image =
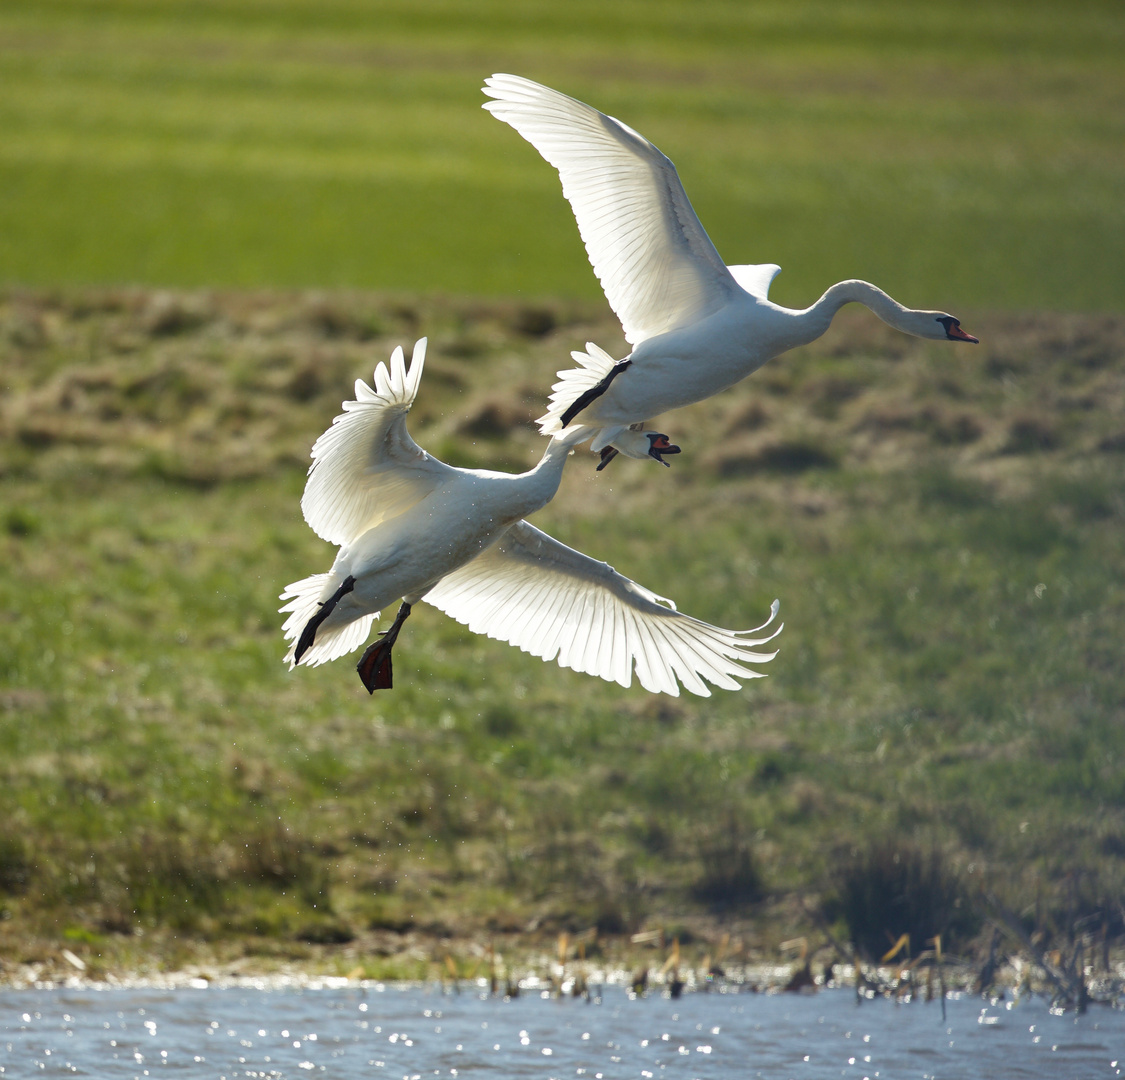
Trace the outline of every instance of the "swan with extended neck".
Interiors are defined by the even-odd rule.
[[[738,382],[774,356],[822,336],[843,304],[859,301],[892,327],[921,338],[977,342],[952,314],[906,308],[872,284],[854,279],[834,285],[811,307],[796,311],[769,302],[767,289],[780,268],[774,264],[725,266],[691,206],[672,162],[645,138],[621,122],[559,92],[518,76],[497,74],[485,80],[486,110],[510,125],[558,170],[592,265],[633,349],[619,362],[593,344],[572,355],[580,367],[559,372],[547,413],[538,421],[544,435],[582,426],[594,450],[607,449],[626,428],[673,408],[699,401]]]
[[[423,599],[477,632],[511,643],[541,658],[629,686],[634,672],[645,689],[677,695],[680,683],[695,694],[709,695],[708,683],[737,690],[736,678],[763,674],[745,665],[768,662],[776,653],[755,651],[782,629],[765,632],[777,615],[776,600],[766,623],[752,631],[728,631],[693,619],[609,567],[556,541],[521,519],[546,505],[557,492],[566,458],[584,434],[577,429],[552,438],[537,466],[519,475],[451,467],[423,451],[408,434],[405,417],[415,399],[424,364],[426,339],[416,344],[408,371],[401,347],[375,369],[373,388],[359,379],[354,397],[312,448],[313,461],[301,504],[307,523],[323,538],[341,546],[331,570],[293,583],[282,593],[289,666],[322,664],[361,647],[382,608],[402,598],[392,627],[365,651],[356,669],[368,691],[392,687],[392,649],[412,606]],[[668,440],[636,431],[626,448]]]

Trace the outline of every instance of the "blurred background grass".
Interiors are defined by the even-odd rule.
[[[365,2],[361,0],[246,0],[7,0],[0,10],[0,274],[6,282],[352,287],[502,294],[598,296],[554,172],[516,134],[481,111],[480,81],[495,69],[525,74],[597,105],[645,133],[676,161],[697,210],[728,262],[778,261],[785,271],[775,287],[780,301],[804,306],[834,280],[864,276],[913,306],[1120,310],[1125,276],[1125,20],[1116,2],[825,3],[677,2]]]
[[[0,357],[8,391],[0,408],[0,815],[11,827],[0,852],[0,959],[49,961],[61,933],[95,970],[153,962],[173,966],[220,948],[251,964],[327,950],[338,970],[418,975],[416,929],[434,941],[560,930],[621,934],[655,922],[675,927],[697,963],[727,930],[743,943],[734,955],[765,957],[817,912],[859,941],[943,933],[947,949],[969,949],[991,889],[1057,948],[1118,939],[1125,868],[1125,683],[1119,658],[1125,531],[1125,319],[1109,316],[981,316],[976,350],[905,338],[860,311],[842,313],[833,333],[719,396],[666,419],[686,448],[671,470],[628,461],[596,474],[592,454],[577,455],[538,524],[718,625],[754,626],[777,595],[787,624],[767,678],[708,699],[658,697],[563,670],[471,633],[422,604],[397,649],[395,690],[368,697],[348,661],[287,672],[276,599],[285,583],[328,566],[334,552],[304,525],[298,507],[310,445],[372,362],[424,326],[432,348],[412,427],[423,446],[467,465],[519,469],[539,457],[543,374],[570,348],[616,327],[600,305],[306,294],[23,289],[0,296]],[[936,877],[948,901],[939,924],[882,919],[846,897],[929,895]],[[894,876],[912,865],[930,868],[910,890]]]
[[[378,974],[409,974],[403,930],[471,936],[539,927],[620,931],[677,919],[685,943],[734,926],[749,954],[809,927],[807,903],[859,942],[904,927],[858,926],[845,898],[871,888],[898,896],[892,867],[938,858],[960,915],[943,915],[959,946],[980,926],[982,879],[1052,943],[1120,936],[1125,857],[1125,685],[1121,676],[1124,362],[1125,18],[1118,3],[592,3],[8,2],[0,6],[0,281],[0,816],[14,826],[0,845],[0,958],[51,961],[60,935],[92,965],[146,962],[134,944],[173,967],[198,947],[258,957],[340,945]],[[289,675],[282,667],[277,592],[331,560],[297,509],[311,443],[378,359],[427,332],[434,344],[412,426],[426,447],[458,464],[521,469],[541,452],[531,423],[566,352],[589,339],[621,348],[553,171],[515,134],[480,110],[482,77],[498,69],[527,74],[594,103],[644,132],[676,161],[701,218],[728,261],[779,261],[776,299],[804,305],[837,278],[870,277],[906,303],[954,309],[984,344],[960,351],[906,339],[852,311],[819,343],[770,365],[742,387],[666,421],[686,450],[671,472],[623,461],[597,477],[581,458],[538,523],[715,623],[750,626],[779,595],[787,627],[769,678],[705,701],[656,698],[557,670],[420,609],[400,650],[396,691],[369,699],[346,662]]]

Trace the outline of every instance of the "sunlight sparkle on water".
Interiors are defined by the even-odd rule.
[[[674,1001],[656,994],[636,999],[617,986],[602,987],[592,1003],[527,994],[513,1000],[447,992],[438,986],[389,987],[352,985],[317,989],[233,987],[207,989],[72,989],[0,992],[8,1020],[0,1044],[0,1076],[92,1074],[111,1079],[163,1074],[166,1068],[191,1077],[293,1077],[317,1073],[346,1079],[372,1076],[451,1076],[485,1071],[510,1077],[541,1077],[547,1059],[553,1074],[603,1079],[623,1075],[710,1079],[798,1074],[803,1078],[923,1077],[972,1073],[1004,1080],[1043,1075],[1121,1076],[1121,1047],[1125,1045],[1125,1012],[1101,1007],[1080,1017],[1050,1009],[1042,1000],[984,1001],[960,993],[949,997],[944,1024],[938,1006],[878,999],[857,1005],[854,993],[833,990],[808,997],[742,993],[694,993]]]

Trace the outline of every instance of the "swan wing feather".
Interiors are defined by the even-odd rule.
[[[407,431],[406,416],[416,396],[426,354],[426,338],[421,338],[415,346],[408,371],[401,346],[392,355],[389,367],[381,361],[375,369],[372,386],[357,379],[354,400],[343,402],[343,411],[312,447],[312,462],[301,505],[306,521],[322,539],[345,546],[378,523],[398,515],[431,492],[452,469],[420,448]]]
[[[627,125],[583,103],[527,79],[498,73],[485,81],[484,91],[491,99],[483,107],[522,135],[558,172],[597,277],[631,345],[706,316],[720,309],[739,290],[691,206],[674,165],[659,149]]]
[[[534,656],[629,687],[634,672],[644,689],[679,696],[680,685],[699,696],[711,695],[707,682],[726,689],[739,689],[735,678],[760,677],[763,673],[745,665],[769,662],[777,653],[755,650],[780,634],[781,626],[768,631],[779,610],[776,600],[766,623],[750,631],[730,631],[681,614],[665,600],[602,563],[559,542],[522,520],[480,556],[442,579],[424,599],[475,632],[507,642]]]

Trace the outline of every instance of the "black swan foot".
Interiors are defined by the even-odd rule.
[[[357,666],[357,671],[366,689],[373,694],[376,689],[389,689],[393,688],[392,650],[402,626],[411,611],[411,605],[403,601],[391,627],[366,649]]]

